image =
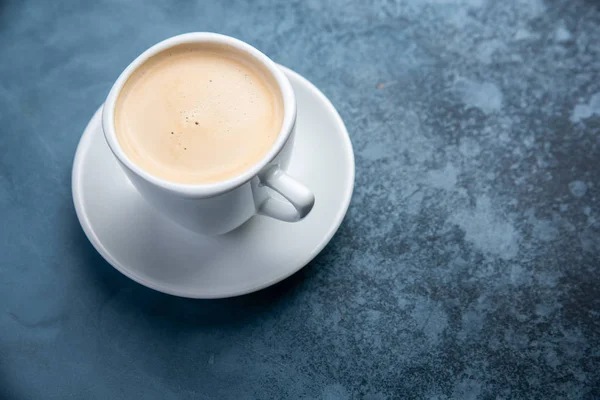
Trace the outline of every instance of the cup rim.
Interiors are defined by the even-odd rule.
[[[187,197],[211,197],[231,190],[244,184],[254,177],[280,153],[291,134],[296,120],[296,101],[291,84],[283,72],[271,59],[254,47],[238,39],[221,34],[210,32],[192,32],[175,36],[164,40],[147,49],[125,68],[113,85],[104,104],[102,115],[102,124],[105,138],[112,152],[126,168],[149,183],[174,193]],[[169,181],[158,177],[146,171],[131,160],[123,150],[117,138],[114,121],[114,110],[117,99],[123,86],[135,70],[151,57],[174,46],[194,43],[211,43],[231,46],[237,50],[248,54],[261,64],[274,78],[282,97],[284,114],[281,129],[275,142],[262,159],[240,174],[226,180],[213,183],[199,184],[186,184]]]

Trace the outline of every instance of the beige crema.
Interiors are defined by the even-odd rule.
[[[204,45],[181,45],[155,55],[134,71],[122,88],[115,106],[115,125],[118,141],[125,152],[132,161],[151,174],[169,181],[186,184],[207,184],[229,179],[239,175],[262,159],[273,145],[280,132],[283,119],[283,104],[280,93],[273,78],[248,56],[240,54],[234,49]]]

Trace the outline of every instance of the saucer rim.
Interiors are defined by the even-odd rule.
[[[337,213],[327,232],[320,241],[298,266],[285,270],[280,274],[264,282],[243,288],[230,291],[210,292],[195,292],[188,290],[180,290],[170,285],[160,285],[159,281],[149,280],[137,274],[131,269],[117,261],[103,244],[93,230],[85,209],[81,187],[82,171],[81,167],[84,154],[84,148],[90,145],[86,143],[93,137],[88,133],[96,117],[102,119],[100,115],[104,104],[100,105],[86,126],[77,146],[73,163],[71,181],[73,202],[78,219],[89,241],[99,254],[115,269],[134,281],[151,289],[174,296],[197,299],[213,299],[235,297],[255,292],[271,286],[280,282],[296,273],[310,263],[329,243],[341,225],[351,202],[355,181],[355,161],[353,147],[346,127],[340,115],[329,99],[314,85],[300,74],[284,66],[276,64],[288,76],[298,80],[305,87],[317,98],[333,117],[340,129],[340,133],[345,146],[349,164],[349,175],[345,189],[344,196]]]

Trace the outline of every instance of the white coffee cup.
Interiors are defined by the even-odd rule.
[[[214,33],[196,32],[172,37],[153,46],[136,58],[121,74],[111,89],[103,108],[102,124],[106,141],[128,177],[144,198],[159,212],[192,231],[209,235],[223,234],[236,228],[256,214],[260,214],[284,221],[291,222],[299,221],[311,211],[315,200],[313,193],[305,186],[286,173],[293,145],[296,117],[296,102],[292,87],[284,74],[273,61],[252,46],[234,38]],[[282,128],[273,146],[262,159],[239,176],[212,184],[181,184],[159,178],[149,173],[134,163],[122,149],[116,136],[114,118],[116,101],[123,86],[132,73],[152,56],[179,44],[208,43],[232,46],[263,66],[273,77],[280,91],[284,108]],[[269,188],[283,196],[275,199]]]

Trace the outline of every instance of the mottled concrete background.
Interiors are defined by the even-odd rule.
[[[600,2],[592,0],[392,0],[161,2],[103,0],[88,2],[0,0],[0,399],[370,399],[588,399],[600,397]],[[347,124],[356,152],[356,190],[347,218],[329,246],[307,268],[277,286],[252,295],[221,301],[193,301],[162,295],[131,282],[107,264],[91,247],[78,225],[71,200],[70,169],[79,135],[122,69],[141,51],[165,37],[193,30],[215,31],[239,37],[310,79],[330,97]]]

